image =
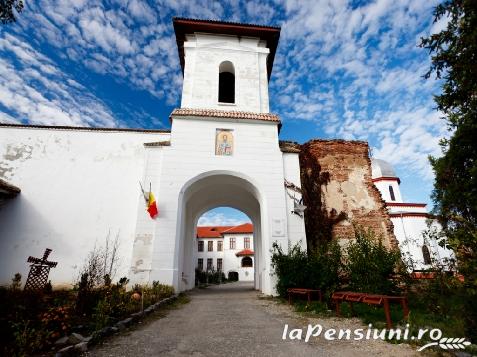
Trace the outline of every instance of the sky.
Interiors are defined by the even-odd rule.
[[[281,27],[281,35],[270,82],[270,111],[279,115],[283,124],[279,139],[302,143],[313,138],[337,138],[369,141],[373,156],[392,163],[401,179],[401,190],[405,201],[431,203],[433,176],[427,157],[440,155],[439,139],[449,135],[440,113],[436,111],[432,96],[440,92],[440,82],[423,78],[430,65],[429,52],[417,46],[421,37],[444,29],[447,19],[434,23],[432,12],[437,2],[433,0],[387,0],[365,1],[326,0],[212,1],[192,0],[164,1],[36,0],[27,2],[16,23],[0,26],[0,122],[104,127],[169,128],[168,114],[180,103],[182,77],[172,24],[172,16],[251,23]],[[220,208],[207,215],[207,222],[245,221],[244,215],[233,210]]]

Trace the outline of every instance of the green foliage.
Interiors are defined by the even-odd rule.
[[[222,271],[215,270],[203,271],[198,269],[197,268],[195,272],[196,278],[196,285],[201,284],[219,284],[227,282],[225,275]]]
[[[24,6],[23,1],[21,0],[0,0],[0,23],[4,24],[11,23],[16,21],[15,12],[19,13],[23,10]]]
[[[400,270],[402,265],[400,253],[398,250],[389,250],[383,245],[381,237],[376,237],[373,232],[359,227],[355,227],[355,241],[350,243],[346,250],[346,257],[345,270],[349,283],[349,289],[353,291],[384,294],[392,294],[398,292],[397,281],[391,278]]]
[[[21,283],[22,275],[20,273],[16,273],[12,279],[11,289],[14,290],[20,290],[21,288]]]
[[[322,246],[314,253],[308,253],[298,244],[288,249],[288,253],[284,253],[281,247],[276,243],[273,244],[272,258],[272,267],[277,277],[277,283],[276,288],[279,295],[283,297],[287,296],[287,289],[292,287],[319,289],[331,291],[336,287],[339,282],[339,275],[341,264],[341,252],[338,244],[333,241]]]
[[[477,66],[475,65],[477,57],[477,2],[473,0],[446,0],[436,7],[434,14],[436,22],[448,16],[447,27],[437,34],[421,39],[421,46],[429,50],[432,61],[427,77],[433,73],[442,80],[442,93],[434,97],[438,108],[444,114],[447,124],[452,133],[450,139],[440,141],[444,155],[439,158],[430,158],[435,174],[433,197],[435,205],[435,212],[438,216],[448,240],[448,245],[455,251],[460,272],[465,276],[467,336],[477,339],[477,278],[477,139],[477,80]]]

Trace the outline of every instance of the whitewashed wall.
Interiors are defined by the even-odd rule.
[[[261,290],[267,293],[273,293],[269,251],[274,240],[286,247],[288,243],[287,220],[287,210],[283,183],[284,177],[282,155],[278,145],[278,132],[276,123],[222,119],[218,121],[211,118],[175,117],[172,123],[171,147],[151,148],[150,152],[162,152],[162,160],[149,160],[144,179],[146,183],[150,180],[157,189],[158,205],[161,213],[156,220],[153,228],[144,226],[142,218],[138,220],[137,234],[149,234],[153,237],[151,247],[152,255],[143,257],[134,255],[133,266],[139,261],[138,270],[151,270],[144,275],[131,275],[132,280],[145,281],[158,280],[173,283],[176,288],[180,289],[180,277],[185,275],[189,285],[196,263],[193,259],[193,249],[196,243],[194,228],[186,232],[180,232],[184,225],[181,221],[186,213],[187,205],[196,205],[195,217],[190,218],[192,222],[214,206],[210,206],[211,202],[240,209],[251,218],[255,227],[260,230],[262,239],[258,241],[261,249],[257,253],[264,252],[263,259],[254,257],[264,262],[259,272],[264,279],[258,279],[262,284]],[[247,212],[246,208],[233,206],[240,203],[252,208],[254,201],[239,202],[248,191],[234,183],[229,188],[227,182],[221,181],[204,188],[204,196],[196,202],[182,202],[181,197],[188,184],[202,175],[219,172],[225,175],[246,177],[260,196],[260,211],[257,218],[256,212]],[[215,156],[215,136],[217,128],[234,129],[234,154],[230,156]],[[180,253],[184,248],[190,252],[183,257],[190,262],[190,267],[185,268]],[[223,192],[216,190],[222,183],[228,188]]]
[[[268,113],[269,109],[268,82],[266,60],[269,52],[264,43],[257,38],[240,38],[236,36],[202,34],[188,35],[187,40],[184,44],[185,60],[184,78],[181,107],[186,108],[201,108],[244,111]],[[234,104],[218,103],[219,65],[226,60],[233,63],[235,71],[235,95],[236,99]]]
[[[237,257],[236,254],[242,250],[244,250],[244,238],[246,237],[250,238],[250,249],[255,251],[254,245],[253,234],[224,234],[224,254],[225,260],[224,271],[226,275],[231,271],[236,271],[239,275],[239,281],[254,281],[255,257],[253,256],[251,257],[253,262],[253,267],[241,267],[242,256]],[[236,242],[235,249],[230,249],[230,238],[235,238]]]
[[[123,276],[129,271],[136,221],[137,209],[144,210],[144,203],[140,199],[138,181],[142,178],[144,167],[144,142],[168,140],[169,133],[117,132],[0,127],[0,177],[21,188],[21,194],[0,208],[0,283],[9,283],[14,273],[19,272],[26,278],[28,267],[26,260],[29,255],[41,257],[46,247],[53,249],[50,259],[58,262],[58,267],[51,271],[50,278],[54,284],[70,284],[77,275],[79,269],[88,253],[97,244],[102,244],[109,231],[113,237],[119,232],[121,267],[117,277]]]

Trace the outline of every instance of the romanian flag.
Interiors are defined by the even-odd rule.
[[[158,214],[159,213],[157,207],[155,198],[152,192],[149,192],[149,198],[147,202],[147,211],[148,211],[151,218],[155,218]]]

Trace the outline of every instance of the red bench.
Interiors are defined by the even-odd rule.
[[[336,312],[337,316],[341,316],[341,311],[340,306],[342,302],[348,302],[353,313],[353,303],[365,303],[369,305],[379,306],[383,306],[386,318],[387,328],[392,328],[392,323],[390,311],[390,303],[401,304],[403,312],[403,316],[406,320],[409,315],[408,302],[406,296],[394,296],[374,294],[350,292],[345,291],[341,292],[335,292],[332,296],[332,300],[336,305]]]
[[[298,295],[306,295],[308,304],[310,304],[312,299],[312,295],[314,294],[318,296],[320,303],[322,300],[322,295],[321,290],[317,289],[296,288],[289,288],[287,289],[289,304],[293,303],[292,302],[292,296],[293,294]]]

